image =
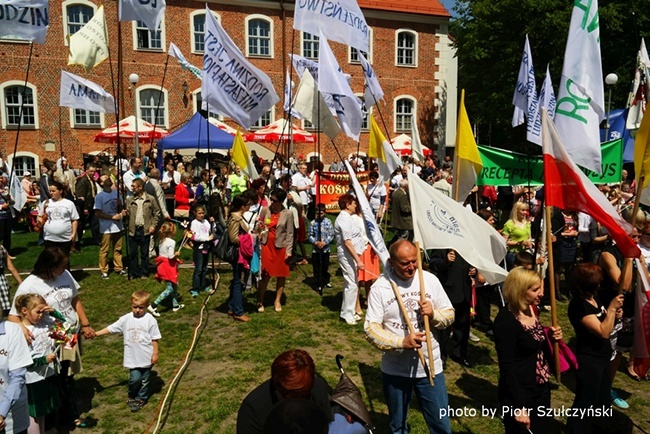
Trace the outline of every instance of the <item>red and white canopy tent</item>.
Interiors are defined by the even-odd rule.
[[[213,117],[208,117],[208,121],[215,126],[231,135],[235,136],[238,130],[221,121]]]
[[[170,133],[162,127],[154,125],[141,119],[137,119],[137,133],[139,142],[149,142],[153,140],[162,138],[167,136]],[[133,115],[124,119],[119,122],[119,135],[122,141],[133,141],[136,134],[136,120]],[[102,143],[117,143],[118,131],[117,124],[114,124],[94,136],[94,141]]]
[[[274,143],[281,142],[286,143],[291,141],[294,143],[315,143],[316,139],[316,136],[297,126],[289,123],[286,119],[282,118],[258,130],[245,135],[244,137],[247,142],[253,142]]]
[[[401,156],[406,155],[411,155],[412,152],[411,147],[411,137],[405,134],[401,134],[393,139],[391,139],[391,143],[396,153]],[[423,152],[426,156],[432,154],[432,152],[429,148],[423,147]]]

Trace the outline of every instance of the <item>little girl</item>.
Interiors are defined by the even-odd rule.
[[[194,220],[192,220],[190,228],[191,238],[193,241],[193,257],[195,269],[194,269],[192,290],[191,288],[190,292],[193,298],[197,297],[200,291],[211,292],[211,287],[207,284],[206,275],[209,253],[212,243],[208,242],[213,240],[214,236],[211,230],[211,224],[205,218],[205,208],[202,206],[196,206],[194,213]],[[214,221],[211,216],[209,220]]]
[[[10,255],[7,252],[4,247],[0,246],[0,306],[2,309],[3,318],[7,317],[11,308],[10,288],[9,283],[5,275],[5,267],[10,272],[17,282],[18,286],[22,283],[22,279],[13,265]]]
[[[47,305],[43,297],[37,294],[30,293],[18,296],[15,302],[16,308],[20,314],[22,323],[30,332],[33,336],[32,342],[29,347],[33,361],[33,365],[27,368],[26,379],[30,419],[29,434],[45,434],[45,417],[60,407],[60,397],[55,365],[57,358],[56,354],[55,341],[49,336],[50,328],[54,322],[53,317],[65,322],[65,317]]]
[[[173,238],[176,232],[176,227],[174,223],[170,222],[164,222],[159,231],[159,254],[156,259],[157,271],[155,277],[158,281],[163,280],[166,284],[166,288],[147,309],[154,316],[158,317],[161,315],[157,311],[157,306],[161,303],[168,297],[172,296],[172,303],[173,311],[176,312],[185,306],[178,303],[177,298],[178,294],[177,290],[178,280],[178,264],[182,262],[178,259],[180,252],[175,252],[175,242]]]

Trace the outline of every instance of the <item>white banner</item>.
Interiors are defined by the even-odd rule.
[[[380,100],[384,100],[384,93],[376,75],[372,67],[360,51],[358,53],[359,59],[363,70],[365,79],[364,94],[366,108],[369,108],[374,105]]]
[[[284,97],[283,110],[291,116],[298,119],[304,119],[304,117],[299,111],[295,110],[292,106],[292,93],[295,86],[290,78],[289,72],[287,72],[285,80]]]
[[[598,0],[591,0],[586,4],[575,2],[572,13],[560,85],[554,122],[565,146],[566,150],[576,164],[600,174],[601,170],[600,122],[604,119],[604,94],[599,35]]]
[[[333,140],[338,133],[341,132],[341,128],[329,110],[326,103],[317,88],[317,84],[308,70],[305,70],[297,90],[293,104],[293,109],[301,113],[303,117],[325,133],[329,137]]]
[[[369,28],[356,0],[339,0],[335,1],[325,0],[295,0],[294,28],[317,36],[320,30],[327,39],[345,44],[365,52],[369,52]]]
[[[21,211],[27,201],[26,194],[22,187],[21,182],[17,175],[14,173],[12,177],[12,180],[10,188],[10,193],[11,197],[14,201],[13,207],[17,212]]]
[[[193,74],[197,79],[202,79],[202,74],[201,69],[193,65],[188,61],[186,59],[180,50],[175,44],[170,42],[168,51],[168,55],[169,55],[177,59],[182,68],[187,70]]]
[[[546,108],[549,118],[553,119],[555,115],[556,99],[551,80],[549,66],[547,65],[546,75],[539,94],[538,103],[536,108],[534,131],[539,131],[539,134],[533,137],[530,136],[530,129],[528,132],[529,136],[527,138],[528,140],[541,146],[542,142],[541,134],[542,114],[542,108]]]
[[[108,36],[106,28],[104,9],[102,4],[97,10],[90,21],[72,36],[68,36],[69,48],[68,65],[83,65],[87,71],[93,68],[101,63],[109,57]]]
[[[0,38],[16,39],[34,41],[35,43],[44,44],[49,24],[49,7],[48,0],[3,0],[0,4]]]
[[[65,71],[61,71],[60,106],[106,113],[115,113],[115,104],[114,97],[99,85],[83,78]]]
[[[424,152],[419,133],[417,126],[417,120],[415,116],[416,115],[412,115],[411,126],[411,154],[413,158],[422,162],[425,160]]]
[[[142,21],[149,30],[154,31],[158,30],[159,25],[163,18],[166,7],[165,0],[119,0],[119,21]]]
[[[512,122],[512,126],[515,127],[524,123],[524,118],[525,114],[528,110],[529,86],[529,76],[533,68],[528,36],[526,34],[525,44],[517,80],[513,96],[512,104],[515,106]]]
[[[223,114],[232,118],[244,128],[249,128],[276,103],[280,100],[274,89],[271,81],[268,76],[247,61],[244,56],[214,17],[206,6],[205,41],[205,49],[203,66],[202,95],[203,100],[202,109],[207,109],[208,105]]]

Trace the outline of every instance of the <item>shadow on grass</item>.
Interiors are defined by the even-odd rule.
[[[84,270],[73,269],[72,271],[71,269],[71,273],[77,282],[81,282],[84,279],[90,276],[90,273]]]
[[[358,366],[363,384],[357,386],[365,390],[367,397],[368,410],[371,416],[374,426],[378,428],[377,433],[387,432],[387,428],[389,425],[389,416],[382,411],[377,409],[376,405],[380,403],[384,405],[384,398],[381,377],[382,377],[380,369],[360,362]]]
[[[342,300],[342,291],[338,291],[335,293],[332,292],[332,289],[325,289],[321,301],[321,306],[325,307],[329,310],[333,312],[339,312],[341,308]]]

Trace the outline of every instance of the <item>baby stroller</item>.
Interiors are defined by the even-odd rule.
[[[335,417],[334,422],[330,423],[329,433],[344,434],[372,434],[373,425],[369,412],[363,400],[360,390],[345,373],[341,365],[342,355],[337,354],[335,358],[338,367],[341,373],[340,379],[333,392],[330,401]]]

